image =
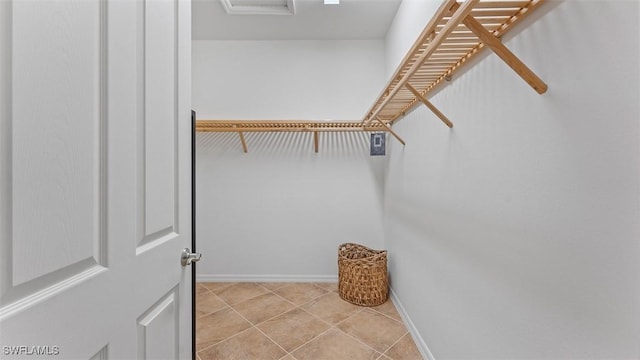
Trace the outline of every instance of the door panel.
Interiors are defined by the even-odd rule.
[[[178,298],[177,289],[172,289],[168,294],[155,304],[138,319],[138,359],[158,359],[165,358],[167,354],[174,354],[178,357],[178,348],[179,340],[177,332],[177,322],[179,321],[177,300]]]
[[[105,242],[104,182],[101,178],[105,157],[101,135],[104,122],[104,89],[103,46],[101,26],[104,22],[104,7],[98,2],[88,2],[75,6],[64,2],[57,5],[19,2],[13,5],[13,39],[21,39],[12,43],[11,116],[6,126],[14,138],[22,141],[13,141],[8,154],[10,166],[5,167],[8,185],[5,191],[10,192],[13,200],[7,214],[11,220],[10,241],[11,252],[2,252],[2,263],[7,265],[7,282],[2,288],[2,297],[22,297],[72,277],[92,267],[103,265],[106,259],[101,246]],[[52,37],[68,33],[77,28],[84,36],[51,41]],[[73,52],[79,53],[77,57],[64,56]],[[50,19],[64,17],[64,22]],[[12,261],[15,259],[29,259],[29,261]],[[34,11],[39,5],[45,8]],[[49,204],[41,207],[33,204]],[[70,72],[78,75],[69,77]]]
[[[89,359],[94,360],[108,360],[108,346],[105,346],[93,356]]]
[[[13,241],[13,257],[32,261],[14,261],[12,268],[13,286],[24,284],[42,276],[61,270],[68,276],[100,263],[100,243],[104,241],[103,231],[104,225],[104,187],[100,175],[104,162],[101,137],[104,118],[104,70],[101,60],[103,55],[101,26],[104,12],[100,2],[78,4],[64,3],[56,5],[18,2],[14,6],[14,38],[19,39],[13,46],[12,132],[15,139],[29,139],[12,143]],[[75,29],[82,33],[83,37],[63,37]],[[32,206],[40,202],[55,203],[61,206]],[[44,6],[46,12],[32,10],[36,6]],[[64,56],[73,52],[79,53],[77,57]],[[59,17],[65,17],[66,21],[52,21]],[[39,285],[49,285],[52,279]],[[53,118],[61,121],[47,121]],[[51,40],[60,37],[58,41]]]
[[[189,103],[190,3],[185,0],[123,1],[117,0],[0,1],[0,173],[0,358],[23,358],[39,354],[52,359],[80,359],[191,358],[191,269],[180,266],[180,251],[190,243],[190,107]]]
[[[144,231],[139,242],[139,246],[175,237],[176,229],[177,182],[176,173],[177,168],[175,151],[178,120],[176,83],[177,65],[177,2],[172,0],[164,1],[145,1],[140,3],[140,17],[141,29],[139,47],[140,59],[143,63],[144,73],[139,73],[139,81],[143,84],[141,98],[143,109],[140,120],[142,128],[141,151],[140,158],[143,162],[141,180],[144,191],[141,191],[141,220],[144,225]],[[146,250],[150,246],[145,246],[139,251]]]

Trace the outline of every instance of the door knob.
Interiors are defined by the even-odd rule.
[[[201,259],[201,253],[197,253],[197,252],[192,253],[189,248],[185,248],[182,250],[181,257],[181,262],[182,266],[186,266],[198,261]]]

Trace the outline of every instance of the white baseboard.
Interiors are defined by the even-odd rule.
[[[338,275],[231,275],[225,274],[221,275],[209,274],[196,274],[196,281],[201,282],[338,282]]]
[[[391,287],[390,289],[390,295],[391,299],[394,304],[407,328],[420,352],[424,359],[429,360],[435,360],[434,356],[429,349],[415,326],[395,293]]]

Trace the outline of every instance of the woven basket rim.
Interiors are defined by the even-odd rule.
[[[339,260],[352,261],[359,261],[371,259],[376,259],[387,256],[387,250],[375,250],[359,244],[350,243],[340,244],[338,254]],[[345,255],[348,253],[349,247],[355,247],[368,253],[366,256],[359,258],[349,258]]]

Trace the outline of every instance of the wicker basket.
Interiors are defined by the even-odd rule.
[[[339,294],[341,298],[356,305],[367,306],[376,306],[385,302],[388,298],[387,250],[373,250],[358,244],[346,243],[339,246],[338,253],[339,287]]]

